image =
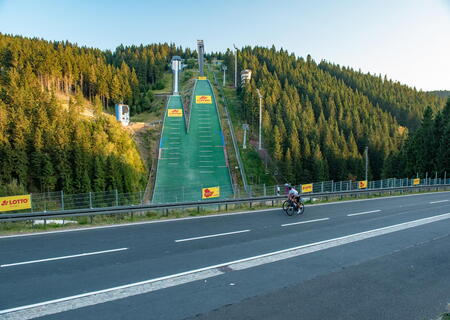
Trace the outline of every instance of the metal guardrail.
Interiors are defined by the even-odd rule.
[[[286,195],[277,195],[273,196],[251,197],[235,199],[221,200],[214,200],[191,202],[186,202],[163,204],[148,204],[108,207],[103,208],[63,210],[47,212],[34,212],[26,213],[0,214],[0,222],[28,220],[68,217],[91,216],[97,215],[126,214],[136,212],[145,212],[157,210],[182,209],[197,207],[198,211],[203,207],[215,205],[220,207],[225,205],[225,210],[228,210],[228,205],[233,204],[238,204],[249,203],[250,207],[255,203],[267,202],[271,201],[273,207],[275,202],[286,198]],[[446,191],[450,191],[450,185],[445,184],[439,185],[395,187],[394,188],[372,189],[368,189],[347,191],[314,193],[302,194],[303,199],[308,198],[327,199],[339,197],[341,198],[348,197],[359,197],[363,195],[383,194],[397,192],[438,191],[442,190]]]

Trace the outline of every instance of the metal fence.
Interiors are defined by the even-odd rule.
[[[36,193],[31,194],[32,204],[32,208],[28,210],[21,210],[20,213],[31,212],[45,212],[69,210],[119,207],[149,204],[144,201],[144,191],[129,193],[120,193],[115,190],[110,191],[84,193],[82,194],[66,194],[62,192]],[[450,185],[450,178],[432,178],[423,179],[405,178],[403,179],[392,178],[383,180],[369,181],[366,188],[361,189],[358,181],[325,181],[312,183],[311,192],[302,193],[302,197],[308,197],[320,193],[329,193],[344,192],[362,190],[372,190],[416,186],[427,186]],[[247,191],[243,186],[225,187],[220,187],[220,199],[234,199],[284,195],[287,191],[284,185],[274,185],[268,186],[264,185],[248,185]],[[196,186],[186,186],[180,185],[177,191],[172,188],[161,188],[157,195],[156,193],[151,204],[156,204],[167,203],[169,198],[171,203],[180,203],[197,199],[202,199],[202,187]],[[296,185],[297,190],[301,192],[303,185]],[[173,195],[174,191],[176,193],[175,202]],[[218,200],[218,198],[212,198],[211,200]],[[204,202],[199,200],[199,204]],[[213,186],[204,186],[204,188]]]

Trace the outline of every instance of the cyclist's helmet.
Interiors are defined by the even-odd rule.
[[[289,183],[285,183],[285,188],[286,186],[289,190],[293,188],[292,187]]]

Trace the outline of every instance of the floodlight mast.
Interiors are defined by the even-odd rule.
[[[222,65],[223,73],[223,87],[225,87],[226,83],[226,75],[227,67],[226,65]]]
[[[235,45],[234,43],[233,45],[236,51],[235,54],[235,76],[234,87],[237,88],[237,57],[238,49]]]
[[[256,89],[259,97],[259,137],[258,150],[261,150],[262,148],[262,136],[261,132],[262,122],[262,96],[259,90],[260,89]]]

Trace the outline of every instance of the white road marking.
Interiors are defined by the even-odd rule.
[[[447,202],[450,200],[439,200],[441,201],[436,201],[430,202],[430,204],[434,204],[439,203]]]
[[[443,220],[450,219],[450,213],[403,223],[336,238],[308,244],[237,260],[214,265],[148,280],[81,294],[8,309],[0,310],[0,315],[6,315],[2,318],[13,319],[29,319],[49,315],[116,300],[147,293],[196,281],[210,278],[224,274],[226,272],[220,269],[226,266],[232,270],[242,270],[319,251],[391,233]]]
[[[22,262],[13,263],[0,265],[0,268],[15,266],[22,265],[38,263],[50,261],[60,260],[73,258],[87,256],[102,254],[121,251],[128,250],[128,248],[118,248],[120,249],[115,249],[85,253],[72,255],[57,257],[42,259],[38,260],[34,260]]]
[[[293,223],[283,224],[281,225],[282,227],[294,225],[303,224],[314,222],[325,221],[331,219],[329,218],[324,218],[320,219],[310,220],[298,222]]]
[[[348,216],[354,216],[367,214],[372,213],[380,212],[382,210],[374,210],[370,211],[356,213],[346,215]]]
[[[228,235],[237,234],[242,233],[249,232],[252,230],[246,229],[248,230],[243,230],[231,232],[217,234],[202,236],[189,238],[183,239],[175,240],[175,242],[182,242],[196,240],[208,238],[217,237]]]

